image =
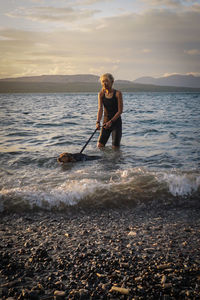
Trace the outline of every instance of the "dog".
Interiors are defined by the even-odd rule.
[[[60,155],[57,160],[59,161],[57,162],[63,163],[67,163],[83,161],[92,160],[100,159],[100,157],[98,156],[91,156],[80,153],[76,153],[72,154],[72,153],[65,152],[61,154]]]

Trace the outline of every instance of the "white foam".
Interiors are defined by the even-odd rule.
[[[196,175],[184,174],[178,175],[180,174],[170,174],[164,173],[163,175],[163,179],[168,185],[169,190],[172,195],[175,196],[185,196],[190,195],[195,192],[197,191],[200,186],[200,176]]]
[[[76,179],[73,174],[72,178],[65,179],[61,182],[59,181],[49,181],[44,184],[38,185],[36,182],[33,186],[28,185],[21,187],[2,189],[0,192],[0,211],[4,211],[4,207],[8,207],[19,204],[29,204],[31,208],[38,207],[51,210],[54,207],[62,207],[62,205],[72,206],[78,204],[81,200],[88,199],[102,199],[106,200],[106,198],[111,199],[119,196],[122,200],[124,197],[129,199],[142,196],[146,193],[150,198],[152,194],[164,184],[173,196],[188,196],[197,191],[200,186],[200,175],[197,173],[177,173],[175,170],[174,173],[160,172],[152,172],[148,171],[143,168],[129,168],[131,169],[117,170],[108,174],[103,172],[100,174],[94,174],[92,178],[77,178],[78,173],[76,173]],[[162,193],[166,193],[166,189],[164,189]]]
[[[98,188],[105,185],[100,183],[96,180],[90,179],[84,179],[82,180],[73,180],[65,182],[59,186],[52,189],[51,187],[46,187],[46,191],[38,190],[38,188],[33,188],[25,187],[21,188],[3,189],[0,193],[0,199],[8,198],[13,199],[19,198],[23,201],[24,200],[28,201],[28,202],[31,207],[35,206],[48,208],[59,206],[61,202],[67,205],[72,206],[78,203],[82,199],[87,196],[91,194]],[[2,205],[2,201],[0,204]],[[3,206],[2,209],[3,212]]]

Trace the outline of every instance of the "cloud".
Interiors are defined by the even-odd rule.
[[[188,73],[182,73],[184,74],[176,73],[167,73],[163,74],[162,78],[163,77],[168,77],[174,75],[192,75],[196,77],[199,77],[200,76],[200,72],[190,72]]]
[[[188,7],[193,5],[196,4],[197,1],[195,0],[140,0],[143,2],[149,7],[151,6],[152,7],[161,8],[159,7],[166,8],[178,8],[186,6]]]
[[[145,5],[144,11],[154,10],[159,11],[165,11],[167,10],[179,13],[188,12],[200,12],[200,3],[197,2],[199,1],[193,0],[141,0]]]
[[[164,73],[162,77],[167,77],[175,75],[178,75],[178,73],[174,72],[176,73]],[[180,73],[179,72],[179,74],[180,74]]]
[[[142,49],[142,53],[151,53],[153,51],[150,49],[145,48],[147,49]]]
[[[79,0],[74,4],[81,5],[92,5],[98,3],[110,2],[114,2],[116,0]]]
[[[185,53],[189,55],[200,55],[200,49],[191,49],[189,50],[184,50],[184,54]]]
[[[186,73],[186,75],[192,75],[198,77],[200,77],[200,72],[189,72],[191,73]]]
[[[42,74],[69,74],[93,72],[99,74],[110,71],[114,73],[115,78],[127,79],[131,80],[144,75],[158,77],[165,73],[179,73],[183,74],[187,72],[199,73],[200,67],[200,62],[199,58],[200,46],[199,28],[200,22],[200,11],[189,11],[151,10],[138,14],[134,13],[124,14],[113,17],[98,19],[92,18],[94,15],[94,10],[84,10],[67,7],[64,9],[50,7],[40,7],[32,9],[22,9],[15,11],[15,15],[40,19],[44,21],[52,20],[54,23],[59,16],[65,22],[74,22],[82,18],[88,21],[81,26],[85,31],[69,29],[69,26],[62,29],[47,30],[43,31],[7,30],[0,29],[0,46],[3,53],[0,60],[1,66],[1,70],[0,77],[9,77],[9,74],[16,75],[33,74],[37,75]]]
[[[191,10],[198,12],[200,12],[200,4],[199,3],[195,3],[191,8]]]
[[[98,10],[86,9],[75,9],[71,7],[58,7],[48,6],[44,6],[42,7],[34,7],[30,8],[22,7],[15,10],[11,12],[7,13],[7,16],[14,18],[23,18],[28,19],[33,21],[48,22],[56,22],[69,23],[74,22],[78,20],[79,21],[92,18],[95,14],[99,12]]]
[[[147,0],[140,0],[146,5],[144,6],[148,9],[155,9],[159,10],[172,9],[179,9],[183,7],[183,1],[179,0]]]

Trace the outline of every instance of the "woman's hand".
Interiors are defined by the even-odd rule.
[[[100,130],[100,122],[97,121],[96,124],[96,129],[99,130]]]
[[[103,126],[105,129],[109,129],[111,127],[112,123],[112,121],[110,119],[109,121],[103,124]]]

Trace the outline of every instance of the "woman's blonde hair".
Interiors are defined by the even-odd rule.
[[[113,75],[109,73],[104,73],[106,74],[101,75],[100,80],[101,81],[106,78],[111,82],[113,83],[114,82],[114,78]]]

